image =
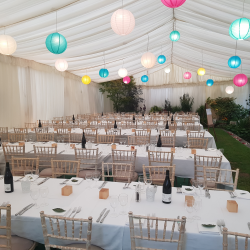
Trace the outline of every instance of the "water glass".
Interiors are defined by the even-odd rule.
[[[95,187],[94,185],[95,188],[97,186],[97,182],[98,182],[101,176],[101,174],[99,172],[95,171],[92,175],[92,177],[95,183]]]
[[[145,193],[145,187],[144,176],[139,176],[138,179],[140,190],[141,193]]]
[[[187,148],[188,147],[188,143],[189,142],[185,141],[183,143],[183,148]]]
[[[157,187],[155,186],[151,186],[153,185],[149,186],[146,188],[146,200],[152,202],[154,201],[156,190],[157,192]]]
[[[124,210],[126,209],[124,209],[128,202],[128,195],[124,193],[120,194],[118,198],[121,206],[122,206],[122,211],[119,213],[122,215],[127,215],[126,211]]]
[[[198,180],[198,185],[200,192],[200,196],[204,196],[204,194],[202,194],[202,190],[204,189],[204,181],[200,180]]]
[[[38,208],[39,208],[37,204],[37,202],[36,202],[39,197],[40,191],[39,193],[39,188],[33,188],[30,190],[30,194],[31,198],[35,201],[35,206],[33,207]]]
[[[187,220],[189,222],[193,222],[193,217],[191,216],[192,212],[193,214],[194,208],[193,206],[194,202],[193,200],[186,200],[185,203],[185,208],[188,213],[190,216],[190,218],[188,215]]]
[[[152,183],[152,178],[150,177],[146,177],[145,176],[144,181],[147,186],[147,187],[151,185]]]
[[[24,180],[21,180],[21,183],[22,193],[29,193],[30,192],[30,188],[31,184],[30,181],[25,178]]]
[[[193,206],[196,213],[198,213],[200,210],[202,206],[202,199],[198,196],[196,196],[195,199]],[[194,218],[192,219],[196,220],[200,220],[201,218],[201,217],[196,215],[192,217]]]
[[[86,178],[87,184],[87,189],[90,189],[91,183],[93,176],[92,178],[92,173],[86,173],[85,180]]]
[[[43,202],[41,205],[42,206],[48,206],[48,202],[47,204],[45,198],[46,198],[49,192],[49,190],[47,186],[42,186],[44,187],[41,187],[39,191],[40,191],[40,194],[43,199],[44,197]]]
[[[117,207],[119,202],[118,200],[118,196],[114,195],[112,196],[110,196],[110,205],[114,210],[111,214],[111,217],[118,217],[118,212],[117,214],[115,210],[116,208]]]

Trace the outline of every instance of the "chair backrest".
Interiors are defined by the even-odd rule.
[[[171,122],[173,123],[169,123],[169,130],[177,130],[177,123],[175,122]]]
[[[33,128],[37,127],[37,124],[35,123],[25,123],[25,128]]]
[[[12,170],[11,170],[13,175],[19,175],[17,176],[24,175],[25,170],[26,171],[35,171],[39,169],[39,158],[19,158],[12,156],[11,158],[11,162]]]
[[[177,247],[176,248],[177,250],[181,250],[183,245],[185,228],[186,221],[186,217],[182,217],[182,219],[161,218],[155,217],[145,216],[139,215],[135,215],[131,212],[129,212],[129,223],[131,243],[131,250],[150,249],[146,247],[141,247],[143,240],[145,245],[149,241],[154,241],[170,243],[176,243]],[[143,230],[143,224],[142,220],[147,222],[146,223],[147,230]],[[163,230],[163,236],[159,238],[159,230]],[[151,224],[155,225],[154,233],[150,233],[152,232]],[[164,247],[164,249],[168,249],[168,247]],[[140,244],[136,243],[140,241]],[[179,234],[178,231],[178,226],[179,228]],[[169,226],[169,229],[166,227]],[[136,223],[136,228],[135,226]],[[153,249],[156,250],[158,249]]]
[[[134,171],[134,168],[132,164],[124,163],[106,163],[102,162],[102,179],[104,182],[105,178],[113,178],[113,179],[115,182],[117,177],[119,179],[123,178],[126,179],[127,177],[128,181],[126,182],[130,183],[132,180],[133,175]],[[125,181],[124,179],[123,181]]]
[[[35,130],[36,133],[48,133],[48,127],[36,127]]]
[[[196,131],[200,131],[200,124],[198,124],[196,125],[194,121],[192,122],[182,122],[182,129],[185,130]]]
[[[128,145],[145,145],[150,143],[150,136],[128,136]]]
[[[58,128],[57,130],[57,134],[67,134],[71,133],[71,128]]]
[[[8,133],[8,127],[0,127],[0,132],[4,133]]]
[[[52,174],[52,178],[57,178],[58,176],[67,175],[74,175],[78,176],[80,167],[80,159],[79,161],[61,160],[55,160],[51,159]]]
[[[45,142],[54,141],[54,133],[36,133],[36,137],[38,142]]]
[[[201,132],[195,131],[186,131],[187,133],[187,138],[204,138],[205,132],[206,131]]]
[[[147,136],[145,137],[151,136],[151,129],[136,129],[135,132],[135,136]]]
[[[34,150],[34,154],[39,157],[52,157],[56,155],[57,153],[57,146],[39,146],[33,145]]]
[[[148,151],[148,155],[149,165],[152,166],[152,163],[164,163],[164,166],[166,166],[166,164],[170,164],[168,165],[171,166],[173,165],[173,152],[157,151]]]
[[[157,119],[156,121],[146,121],[146,128],[152,130],[150,129],[154,129],[157,128],[158,124],[158,123]]]
[[[21,141],[25,141],[25,138],[26,134],[24,133],[8,133],[8,141],[13,143],[16,142]]]
[[[202,149],[207,149],[208,143],[208,138],[204,139],[206,138],[192,138],[188,137],[188,146],[189,148]]]
[[[143,165],[143,174],[144,178],[147,178],[147,172],[152,179],[152,184],[158,185],[162,185],[165,179],[166,175],[166,170],[169,170],[169,176],[172,186],[174,186],[175,176],[175,165],[171,166],[147,166]]]
[[[222,156],[219,157],[215,156],[203,156],[194,154],[194,178],[195,180],[199,179],[203,179],[204,175],[203,170],[204,165],[205,167],[216,168],[220,168],[221,166]]]
[[[233,170],[229,169],[213,168],[205,167],[204,165],[203,170],[205,186],[205,189],[219,190],[224,191],[234,191],[237,187],[239,173],[239,169]]]
[[[23,133],[27,134],[28,132],[28,128],[24,127],[26,128],[14,128],[14,133],[20,133],[18,134]]]
[[[63,120],[65,118],[61,117],[53,117],[53,120]]]
[[[50,125],[49,124],[49,120],[40,120],[41,123],[43,127],[46,126]],[[39,124],[39,120],[37,120],[37,124]]]
[[[99,158],[98,149],[91,149],[77,148],[73,149],[75,150],[75,155],[76,159],[77,159],[94,160]]]
[[[112,159],[113,163],[129,163],[135,166],[136,156],[137,152],[136,148],[135,150],[116,150],[112,149]]]
[[[11,164],[11,157],[14,156],[24,156],[25,152],[25,145],[20,146],[18,145],[3,145],[3,150],[5,158],[6,163],[7,162],[10,162]]]
[[[168,129],[170,130],[163,129],[165,130],[160,130],[160,135],[163,136],[169,137],[170,136],[175,136],[176,134],[176,130],[172,130]]]
[[[10,250],[12,249],[11,240],[11,206],[9,203],[7,206],[3,207],[0,206],[0,222],[4,221],[4,220],[6,221],[5,226],[2,222],[0,228],[6,232],[2,235],[0,235],[0,238],[5,242],[0,245],[0,249],[5,249]],[[5,212],[5,216],[7,216],[2,221],[4,214],[4,210]]]
[[[121,133],[121,129],[116,129],[110,128],[112,129],[105,129],[106,135],[116,135],[114,136],[119,135],[120,137]]]
[[[97,136],[98,129],[96,128],[86,128],[82,131],[84,131],[85,135]]]
[[[103,144],[107,144],[114,143],[115,137],[115,135],[97,135],[97,143]]]
[[[84,134],[80,133],[70,133],[70,142],[77,143],[78,143],[82,142],[82,135]]]
[[[176,137],[175,132],[173,135],[167,136],[161,136],[162,147],[170,147],[174,148],[175,147],[175,143]]]
[[[92,217],[88,217],[88,219],[84,219],[66,218],[62,216],[58,216],[46,215],[42,210],[40,213],[41,221],[43,232],[45,247],[47,249],[54,248],[65,249],[69,250],[70,249],[83,249],[90,250],[91,243],[92,225]],[[63,244],[64,240],[76,241],[76,243],[86,243],[86,248],[78,247],[71,247],[59,245],[50,244],[50,239],[56,239],[57,241],[61,239]],[[85,225],[87,225],[87,229],[85,233],[84,231]],[[60,224],[65,226],[61,228]],[[88,235],[85,239],[84,235]]]

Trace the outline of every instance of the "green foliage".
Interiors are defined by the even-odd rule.
[[[166,100],[165,101],[164,110],[167,111],[171,111],[171,105],[170,101]]]
[[[207,117],[205,107],[204,105],[201,105],[196,111],[200,117],[200,120],[201,124],[206,125],[207,125]]]
[[[162,111],[162,108],[159,107],[155,105],[156,106],[151,107],[150,112],[158,112]]]
[[[179,106],[172,106],[171,111],[173,113],[182,111],[182,108]]]
[[[249,106],[249,113],[250,111],[250,93],[249,96],[247,100],[246,101],[246,105]],[[250,113],[249,114],[250,116]]]
[[[131,76],[130,78],[131,80],[129,84],[124,84],[122,79],[115,80],[106,82],[100,83],[101,87],[99,90],[102,94],[107,93],[107,98],[109,98],[113,103],[114,110],[117,112],[137,112],[138,110],[139,104],[145,100],[139,96],[143,93],[141,87],[136,85],[135,82],[134,78]]]
[[[180,98],[180,102],[182,111],[184,112],[188,112],[192,111],[192,107],[194,102],[194,98],[189,96],[189,94],[183,94],[182,98],[181,96]]]

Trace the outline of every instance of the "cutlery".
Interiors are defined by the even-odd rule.
[[[21,177],[18,179],[13,182],[19,182],[21,179],[25,178],[23,177],[25,176]]]
[[[106,210],[106,208],[104,208],[100,214],[97,220],[95,221],[98,222],[99,222],[102,216]]]
[[[46,177],[44,180],[37,184],[38,185],[40,185],[47,181],[49,178],[50,180],[50,177]]]
[[[132,183],[128,183],[127,187],[125,188],[127,189],[130,187],[128,186]]]
[[[17,213],[14,215],[17,216],[18,215],[26,209],[34,203],[32,203],[28,205],[21,210]]]
[[[152,218],[151,223],[151,228],[153,228],[153,226],[154,220]],[[152,213],[152,217],[155,217],[155,213]]]
[[[20,213],[18,214],[21,215],[27,211],[35,205],[35,203],[32,204],[25,209]]]
[[[81,207],[79,206],[76,211],[74,215],[71,217],[74,218],[77,213],[80,213],[81,209]]]
[[[67,217],[67,214],[71,211],[71,207],[65,214],[63,217]]]
[[[107,183],[107,181],[105,181],[103,187],[101,188],[104,188]]]
[[[66,180],[61,183],[58,183],[62,185],[67,183],[69,180]]]
[[[177,187],[177,193],[182,193],[182,189],[179,187]]]
[[[126,189],[126,187],[128,184],[126,182],[123,188],[124,189]]]
[[[66,151],[64,150],[60,152],[57,154],[61,154]]]
[[[236,198],[236,196],[233,192],[229,192],[231,197],[232,198]]]
[[[110,211],[109,209],[104,215],[100,222],[101,223],[103,223],[104,219],[106,218]]]
[[[76,212],[77,207],[74,207],[74,208],[70,214],[71,215],[67,218],[71,218],[69,217]]]
[[[35,150],[32,150],[27,153],[30,153],[34,151]]]
[[[104,184],[105,186],[107,181],[104,181],[99,188],[100,189],[104,187]]]

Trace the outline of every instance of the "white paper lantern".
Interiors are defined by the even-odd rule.
[[[130,11],[123,9],[118,9],[118,10],[114,12],[111,18],[111,26],[114,32],[119,35],[127,35],[133,31],[135,24],[135,19],[133,15]]]
[[[128,73],[126,69],[124,68],[120,68],[118,72],[118,74],[121,78],[125,78],[123,77],[127,76]]]
[[[234,87],[232,86],[227,86],[225,90],[227,94],[232,94],[234,91]]]
[[[8,35],[0,35],[0,53],[5,55],[9,55],[13,54],[16,50],[17,46],[17,44],[14,38]]]
[[[164,69],[165,73],[168,73],[166,74],[170,73],[171,69],[168,67]]]
[[[64,59],[57,59],[55,63],[55,66],[58,71],[64,71],[68,68],[68,64],[66,60]]]
[[[156,61],[156,58],[154,54],[150,52],[146,52],[141,58],[141,64],[146,68],[151,68],[155,65]]]

